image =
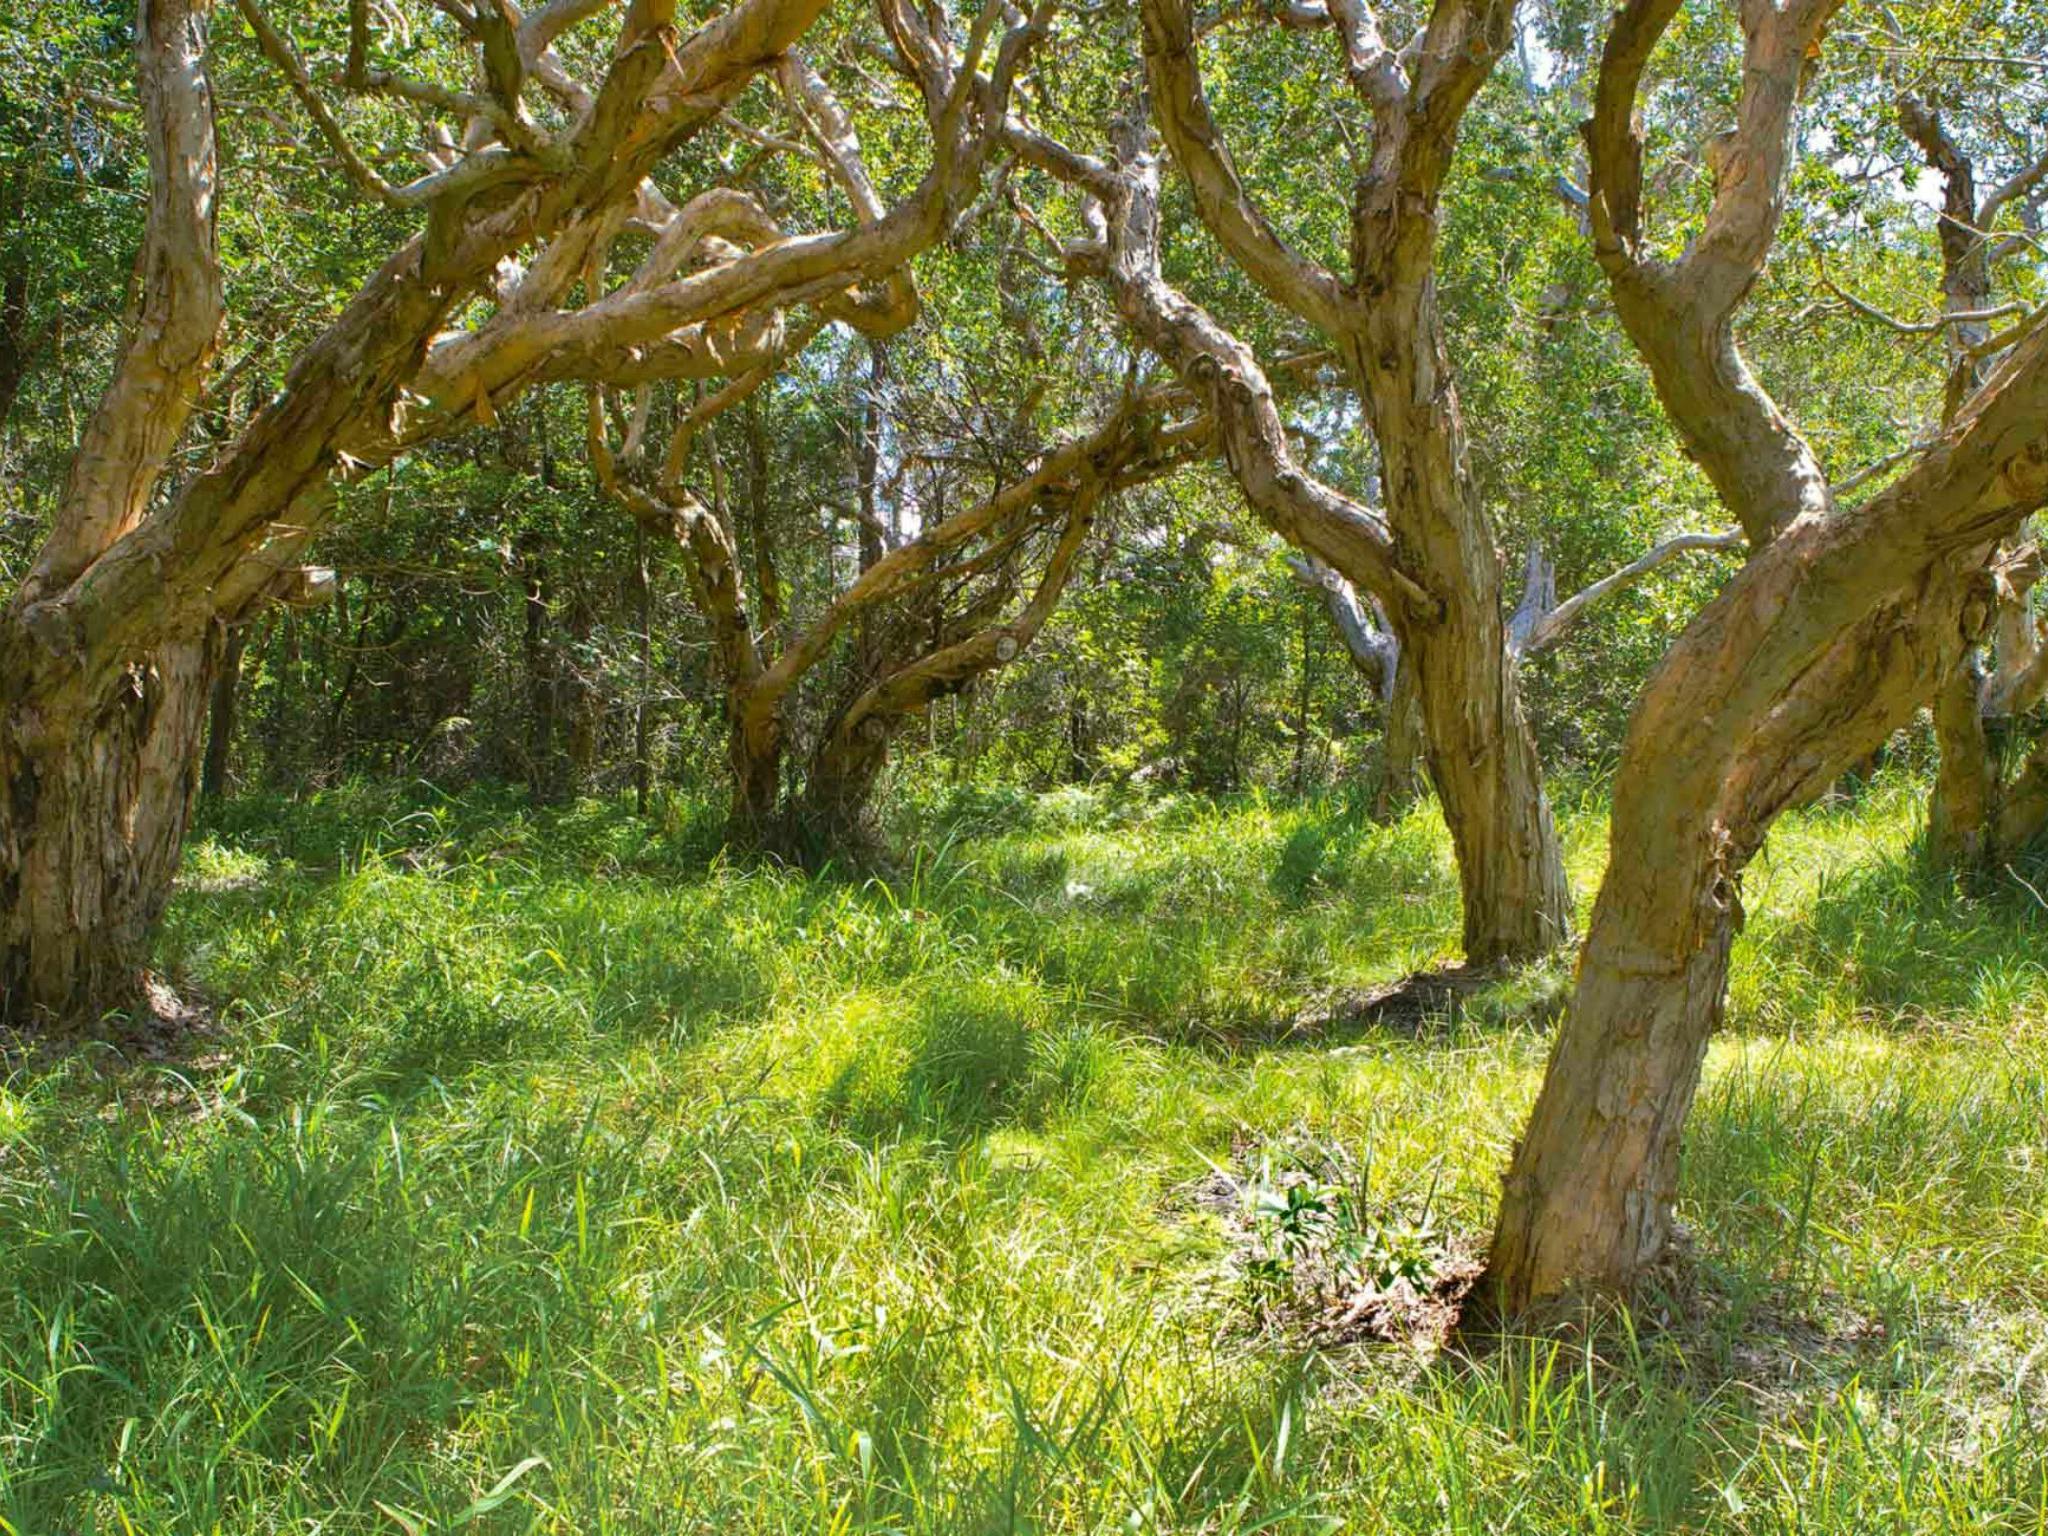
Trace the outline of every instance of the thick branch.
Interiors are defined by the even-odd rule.
[[[1355,588],[1335,570],[1313,558],[1289,556],[1286,564],[1299,582],[1315,591],[1323,602],[1355,667],[1384,701],[1390,697],[1399,662],[1399,640],[1389,628],[1374,621],[1359,598]]]
[[[1692,456],[1758,548],[1803,514],[1824,511],[1830,503],[1826,482],[1813,451],[1750,372],[1734,338],[1733,319],[1761,270],[1782,213],[1796,102],[1804,69],[1838,0],[1797,0],[1744,6],[1745,67],[1736,127],[1709,146],[1716,188],[1704,229],[1679,258],[1668,263],[1652,257],[1642,224],[1643,147],[1635,107],[1650,56],[1683,0],[1631,0],[1618,12],[1603,52],[1592,117],[1584,129],[1589,155],[1588,214],[1596,250],[1627,333],[1649,365],[1658,393]]]
[[[143,519],[148,500],[200,397],[205,371],[215,352],[223,311],[223,288],[216,233],[217,169],[213,103],[207,62],[209,0],[142,0],[136,23],[136,60],[150,171],[151,191],[144,242],[137,264],[138,305],[108,388],[85,431],[72,463],[54,529],[15,601],[29,605],[61,589]]]
[[[1375,511],[1305,473],[1295,460],[1269,379],[1252,349],[1164,281],[1159,265],[1158,165],[1150,153],[1129,149],[1119,166],[1021,141],[1020,150],[1053,175],[1074,181],[1100,202],[1094,218],[1105,237],[1067,248],[1070,266],[1105,279],[1133,333],[1172,367],[1200,404],[1215,418],[1225,456],[1252,508],[1289,543],[1329,564],[1394,611],[1434,614],[1438,601],[1396,564],[1390,532]]]
[[[1188,0],[1143,0],[1144,56],[1155,118],[1177,165],[1186,177],[1204,222],[1238,264],[1276,301],[1325,331],[1342,327],[1343,287],[1335,275],[1285,244],[1245,190],[1204,99]]]
[[[485,206],[461,199],[437,206],[426,233],[397,252],[300,358],[280,390],[217,467],[191,480],[171,506],[127,534],[66,592],[34,606],[29,625],[42,652],[92,660],[89,666],[40,672],[51,686],[88,686],[127,655],[210,620],[216,605],[247,597],[236,568],[276,540],[301,535],[275,523],[287,507],[320,507],[316,492],[354,446],[356,467],[397,450],[404,424],[391,420],[393,404],[454,305],[487,282],[507,255],[631,196],[659,155],[706,125],[817,17],[826,0],[746,0],[678,43],[669,30],[672,0],[633,0],[610,66],[589,110],[567,136],[566,170],[541,175]],[[12,655],[4,659],[17,676],[30,675],[40,663]]]

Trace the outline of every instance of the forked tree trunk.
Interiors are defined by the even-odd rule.
[[[1681,0],[1628,0],[1609,32],[1589,127],[1589,223],[1624,319],[1677,426],[1758,550],[1681,635],[1648,682],[1632,718],[1614,798],[1608,869],[1545,1082],[1506,1177],[1486,1285],[1495,1307],[1510,1314],[1573,1291],[1626,1291],[1664,1251],[1672,1230],[1681,1134],[1722,1009],[1743,871],[1779,814],[1810,799],[1895,730],[1982,639],[1995,606],[1988,556],[2048,495],[2048,332],[2027,334],[1904,476],[1852,509],[1840,510],[1809,448],[1743,367],[1728,326],[1768,253],[1792,142],[1792,103],[1838,0],[1745,9],[1745,72],[1739,131],[1723,142],[1721,173],[1705,229],[1674,264],[1655,259],[1641,233],[1642,141],[1637,103],[1644,69]],[[1688,362],[1686,336],[1710,339],[1723,364]]]
[[[1255,282],[1330,338],[1355,381],[1381,455],[1386,529],[1354,499],[1343,517],[1309,485],[1282,442],[1226,430],[1226,451],[1250,500],[1285,537],[1383,600],[1419,697],[1430,770],[1454,842],[1465,904],[1465,958],[1475,966],[1545,954],[1571,935],[1571,897],[1502,622],[1500,555],[1466,460],[1464,429],[1435,297],[1438,203],[1464,112],[1514,37],[1513,0],[1444,0],[1415,42],[1431,61],[1410,79],[1398,50],[1383,46],[1370,6],[1321,10],[1353,51],[1348,78],[1375,120],[1373,165],[1356,180],[1350,212],[1351,275],[1345,281],[1286,246],[1244,190],[1202,93],[1194,8],[1184,0],[1147,0],[1141,10],[1152,112],[1210,231]],[[1157,183],[1134,135],[1119,147],[1127,184],[1114,190],[1093,166],[1070,168],[1129,211],[1107,230],[1122,306],[1150,344],[1187,373],[1227,374],[1235,410],[1277,429],[1251,378],[1257,360],[1158,278]]]
[[[77,701],[29,720],[10,707],[0,734],[0,988],[0,1022],[21,1025],[95,1016],[135,998],[152,931],[169,894],[195,793],[215,646],[210,641],[165,645],[147,662],[117,673],[109,686]]]
[[[223,303],[214,216],[215,141],[206,54],[209,0],[141,0],[136,12],[135,53],[151,175],[151,193],[131,319],[109,384],[75,452],[48,540],[0,615],[0,1020],[22,1023],[90,1016],[133,999],[152,926],[167,899],[197,782],[218,630],[208,623],[193,637],[107,655],[91,650],[89,630],[58,599],[143,519],[154,487],[187,424],[218,338]],[[158,611],[169,601],[160,557],[144,604]]]
[[[1740,875],[1779,813],[1812,797],[1900,725],[1981,636],[1991,587],[1980,560],[2048,495],[2048,333],[2022,343],[2003,382],[1904,479],[1848,514],[1802,519],[1757,555],[1685,631],[1648,683],[1633,718],[1615,793],[1608,866],[1570,1004],[1536,1105],[1507,1177],[1489,1267],[1490,1296],[1507,1313],[1571,1290],[1627,1290],[1667,1245],[1679,1170],[1679,1141],[1710,1038],[1723,1013],[1730,942],[1740,921]]]

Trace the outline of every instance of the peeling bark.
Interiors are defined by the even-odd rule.
[[[170,891],[196,788],[215,647],[205,641],[163,644],[123,674],[118,685],[87,714],[57,721],[49,732],[15,729],[0,734],[0,991],[0,1023],[20,1025],[94,1016],[135,997],[147,958],[149,940]]]
[[[1741,920],[1740,877],[1777,815],[1811,798],[1893,731],[1987,632],[1993,609],[1988,554],[2048,497],[2048,332],[2022,338],[1955,420],[1897,483],[1847,509],[1811,481],[1800,453],[1780,453],[1774,483],[1746,479],[1726,495],[1763,546],[1686,630],[1652,676],[1633,716],[1615,789],[1609,864],[1545,1082],[1507,1174],[1485,1285],[1495,1307],[1511,1314],[1571,1292],[1628,1290],[1668,1248],[1682,1132],[1725,1001],[1729,951]],[[1618,19],[1603,61],[1595,128],[1594,227],[1597,240],[1632,226],[1637,161],[1600,168],[1601,146],[1625,135],[1645,58],[1677,6],[1670,0],[1632,0]],[[1745,94],[1787,104],[1807,57],[1776,30],[1805,27],[1810,47],[1831,6],[1790,4],[1746,10],[1751,26]],[[1672,413],[1712,409],[1690,393],[1666,394]],[[1773,187],[1747,188],[1751,213],[1774,204]],[[1765,116],[1789,136],[1789,106]],[[1740,259],[1760,264],[1768,231]],[[1690,440],[1711,438],[1695,421],[1680,424]],[[1765,145],[1735,146],[1765,164]]]
[[[138,304],[112,379],[73,460],[52,533],[0,621],[0,1020],[17,1023],[95,1014],[135,995],[150,933],[167,898],[197,782],[217,636],[210,623],[191,638],[161,641],[100,672],[96,687],[39,687],[53,672],[49,598],[138,525],[158,477],[191,417],[219,332],[223,299],[215,225],[216,156],[207,54],[207,0],[144,0],[137,18],[135,46],[153,192],[138,267]]]
[[[1967,877],[1981,876],[2023,846],[2007,840],[2007,832],[2032,837],[2031,816],[2004,817],[2005,768],[1995,747],[2028,686],[2028,675],[2039,641],[2027,600],[2039,554],[2031,551],[1995,574],[1997,618],[1992,639],[1993,668],[1987,676],[1973,647],[1936,689],[1932,712],[1940,766],[1929,799],[1925,854],[1934,867]],[[1951,421],[1983,383],[1988,369],[1989,322],[1975,318],[1991,311],[1993,288],[1992,240],[1987,232],[1996,216],[1995,192],[1979,204],[1974,164],[1948,132],[1937,111],[1909,93],[1898,101],[1899,123],[1943,182],[1943,207],[1938,223],[1945,322],[1940,328],[1949,370],[1944,392],[1943,422]]]

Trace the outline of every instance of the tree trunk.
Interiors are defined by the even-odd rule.
[[[169,895],[196,787],[215,643],[166,644],[146,662],[121,670],[98,695],[78,699],[73,689],[60,690],[32,711],[9,705],[0,716],[0,1022],[16,1025],[91,1018],[134,1001],[146,959],[150,935]]]
[[[1440,608],[1436,622],[1399,622],[1400,668],[1408,674],[1419,706],[1429,770],[1454,844],[1463,900],[1464,954],[1473,966],[1525,959],[1549,952],[1571,935],[1571,901],[1561,853],[1503,624],[1501,561],[1467,467],[1463,433],[1431,277],[1425,272],[1406,294],[1393,292],[1365,314],[1363,328],[1345,347],[1381,447],[1388,518],[1402,568],[1429,573]]]
[[[1569,1006],[1534,1110],[1507,1175],[1489,1266],[1489,1298],[1508,1315],[1570,1291],[1627,1291],[1664,1249],[1672,1232],[1680,1142],[1710,1038],[1723,1017],[1730,945],[1741,922],[1740,876],[1779,813],[1810,800],[1899,725],[1968,641],[1979,581],[1922,554],[1901,557],[1846,519],[1812,520],[1759,553],[1680,638],[1647,685],[1631,723],[1615,794],[1609,860]],[[1917,506],[1911,494],[1888,498],[1880,517],[1909,518]]]
[[[874,792],[887,761],[891,723],[880,714],[870,714],[852,731],[829,730],[809,766],[804,793],[786,834],[794,852],[807,861],[830,856],[860,857],[874,849],[876,832],[871,810]]]
[[[568,630],[570,645],[562,665],[568,720],[566,736],[565,789],[572,794],[584,793],[596,776],[603,745],[606,701],[588,645],[595,621],[587,596],[579,594],[571,609]]]
[[[634,715],[634,781],[636,814],[644,819],[649,813],[652,779],[649,733],[649,711],[653,664],[652,649],[652,585],[645,526],[635,522],[634,552],[638,676]]]
[[[1801,520],[1758,553],[1683,633],[1646,686],[1632,720],[1615,794],[1608,869],[1545,1083],[1506,1179],[1487,1283],[1494,1302],[1509,1314],[1569,1290],[1626,1290],[1662,1250],[1670,1232],[1680,1139],[1710,1036],[1722,1017],[1730,942],[1740,922],[1739,878],[1778,814],[1810,799],[1897,728],[1981,636],[1991,608],[1981,557],[2048,496],[2048,456],[2037,436],[2048,411],[2048,336],[2024,343],[2008,384],[1901,481],[1849,514]]]
[[[219,800],[225,790],[237,716],[241,665],[248,643],[248,627],[240,624],[228,627],[221,658],[212,681],[206,749],[201,781],[201,796],[208,800]]]
[[[522,654],[527,712],[525,735],[526,774],[530,798],[536,806],[553,799],[556,776],[554,757],[556,698],[556,676],[548,637],[549,599],[546,568],[537,556],[529,555],[526,560],[523,613]]]
[[[1069,696],[1066,751],[1067,760],[1066,773],[1067,782],[1076,784],[1087,783],[1092,777],[1087,701],[1079,686],[1070,680],[1068,684]],[[970,710],[972,696],[968,695]],[[971,745],[972,737],[970,728],[969,739]]]
[[[1939,754],[1937,774],[1929,802],[1926,850],[1929,861],[1938,869],[1961,872],[1980,869],[1992,851],[1991,832],[1996,809],[1999,772],[1981,705],[1981,679],[1967,654],[1936,689],[1933,714]]]
[[[778,845],[780,824],[779,807],[781,772],[780,734],[768,743],[750,743],[744,730],[735,728],[730,735],[729,754],[734,780],[729,832],[737,844],[757,849],[770,849]]]
[[[1423,794],[1425,772],[1424,727],[1412,669],[1396,656],[1391,688],[1383,694],[1382,764],[1373,813],[1376,820],[1387,821],[1399,816]]]
[[[1615,840],[1612,869],[1631,863],[1643,872],[1633,880],[1608,877],[1582,956],[1568,1020],[1557,1041],[1536,1111],[1515,1156],[1490,1257],[1493,1299],[1508,1316],[1569,1290],[1624,1291],[1662,1254],[1669,1239],[1679,1171],[1680,1135],[1696,1092],[1708,1042],[1722,1020],[1730,949],[1739,917],[1732,889],[1712,865],[1650,871],[1639,848]],[[1645,878],[1683,882],[1683,901],[1646,902],[1637,888]]]

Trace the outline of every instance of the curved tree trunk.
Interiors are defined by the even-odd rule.
[[[566,289],[561,253],[578,253],[663,154],[707,125],[819,17],[824,0],[746,0],[685,36],[676,35],[669,0],[633,5],[585,111],[551,145],[487,144],[445,171],[396,188],[351,149],[288,42],[252,6],[243,16],[354,182],[387,205],[423,210],[427,231],[399,248],[293,363],[284,383],[228,451],[153,510],[150,501],[198,397],[220,324],[221,276],[214,231],[215,155],[207,59],[207,0],[138,0],[135,31],[139,94],[148,131],[151,191],[134,318],[101,404],[81,441],[49,538],[0,619],[0,974],[10,1015],[96,1010],[123,986],[168,887],[196,773],[206,697],[207,649],[220,621],[242,617],[331,513],[331,482],[388,458],[452,420],[445,400],[401,400],[452,311],[482,289],[508,254],[538,244],[535,266]],[[831,265],[838,247],[831,241],[769,251],[767,266]],[[521,38],[542,56],[568,13],[551,6],[520,23]],[[451,363],[463,408],[491,417],[491,389]],[[732,295],[708,299],[690,319],[702,321],[733,307]],[[683,319],[664,311],[665,333]]]
[[[1210,114],[1201,82],[1194,8],[1185,0],[1146,0],[1141,10],[1152,111],[1206,226],[1254,282],[1329,338],[1355,381],[1381,454],[1386,546],[1368,564],[1360,527],[1343,530],[1345,546],[1315,544],[1340,530],[1303,517],[1304,478],[1281,443],[1237,435],[1230,458],[1249,499],[1283,535],[1381,597],[1419,698],[1429,769],[1457,850],[1468,962],[1481,965],[1544,954],[1570,936],[1570,894],[1502,619],[1500,556],[1469,469],[1458,400],[1433,282],[1440,198],[1464,113],[1514,36],[1514,0],[1446,0],[1433,8],[1408,51],[1385,46],[1373,7],[1323,7],[1308,23],[1333,25],[1346,42],[1348,80],[1375,125],[1371,166],[1357,178],[1350,213],[1350,274],[1343,279],[1286,245],[1245,190]],[[1185,371],[1230,372],[1239,410],[1257,412],[1256,359],[1158,279],[1156,181],[1135,138],[1119,147],[1126,185],[1110,188],[1098,167],[1071,163],[1068,170],[1129,211],[1110,220],[1109,244],[1124,309],[1149,344]],[[1432,63],[1411,73],[1401,61],[1411,49]]]
[[[1648,683],[1632,722],[1616,789],[1608,866],[1570,1004],[1540,1095],[1507,1177],[1488,1271],[1492,1297],[1508,1313],[1569,1290],[1626,1290],[1663,1249],[1671,1231],[1680,1135],[1724,1001],[1728,950],[1740,918],[1740,875],[1779,813],[1812,797],[1900,725],[1981,636],[1991,606],[1982,557],[2048,497],[2048,332],[2026,341],[1970,413],[1908,476],[1850,513],[1801,519],[1755,556],[1687,629]]]
[[[89,1016],[133,999],[152,926],[167,899],[197,782],[218,630],[211,622],[196,627],[199,638],[161,640],[116,662],[87,654],[90,634],[59,598],[114,544],[136,529],[192,411],[217,342],[223,303],[215,217],[216,154],[207,52],[209,0],[142,0],[135,19],[135,61],[147,132],[152,191],[137,272],[137,304],[112,377],[73,458],[51,534],[0,620],[0,1019],[15,1022]],[[160,569],[150,603],[166,603]]]

